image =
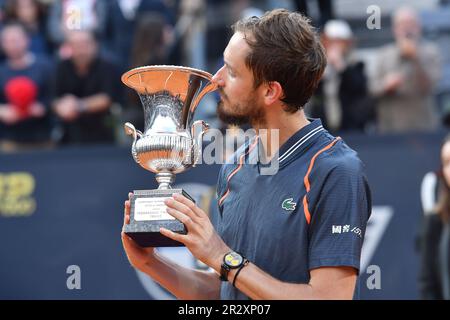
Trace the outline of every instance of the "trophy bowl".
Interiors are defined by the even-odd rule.
[[[202,120],[193,121],[196,108],[204,95],[216,89],[216,85],[212,83],[212,75],[204,71],[186,67],[161,65],[140,67],[131,70],[122,75],[122,83],[135,90],[139,96],[144,110],[144,132],[139,131],[130,122],[124,125],[125,133],[133,137],[131,153],[135,161],[143,168],[156,174],[155,178],[159,185],[157,190],[135,190],[131,200],[130,223],[124,230],[127,234],[142,246],[176,246],[181,244],[163,236],[159,232],[159,227],[165,227],[175,232],[186,233],[184,225],[166,213],[166,207],[163,202],[175,193],[180,193],[193,200],[184,190],[170,188],[175,179],[175,175],[195,166],[201,160],[202,142],[203,134],[207,131],[208,125]]]

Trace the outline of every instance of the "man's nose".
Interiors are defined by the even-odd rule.
[[[224,66],[222,66],[214,75],[212,78],[212,82],[218,86],[220,87],[224,85],[224,82],[222,76],[222,72],[224,68]]]

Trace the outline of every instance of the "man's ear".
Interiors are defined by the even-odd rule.
[[[274,103],[283,98],[284,95],[283,90],[279,82],[275,81],[270,81],[265,84],[265,93],[264,98],[265,102],[269,105]]]

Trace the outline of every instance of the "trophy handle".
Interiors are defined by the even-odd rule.
[[[124,124],[124,130],[127,135],[129,135],[133,136],[133,142],[131,151],[133,158],[137,164],[138,162],[139,164],[139,160],[137,156],[136,147],[136,143],[138,139],[142,138],[143,135],[141,131],[137,130],[134,126],[134,125],[129,122],[128,122]]]
[[[203,134],[206,133],[209,128],[208,124],[202,120],[198,120],[193,123],[193,124],[191,128],[191,134],[193,138],[193,149],[192,147],[193,153],[193,167],[195,167],[197,163],[198,165],[200,158],[201,160],[202,148],[202,142]]]

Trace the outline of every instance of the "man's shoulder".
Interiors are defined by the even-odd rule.
[[[440,57],[440,50],[438,46],[434,43],[429,41],[422,41],[420,47],[421,51],[428,57]]]
[[[397,54],[398,50],[398,49],[397,45],[393,42],[392,43],[388,43],[382,46],[376,51],[378,55],[378,56],[382,56],[389,55]]]
[[[38,55],[35,55],[35,61],[34,65],[38,66],[39,67],[43,67],[41,66],[47,67],[53,64],[54,64],[54,59],[46,55],[42,54]]]
[[[343,139],[339,138],[334,138],[337,140],[335,144],[330,147],[326,149],[317,156],[315,163],[316,170],[321,172],[327,176],[332,172],[334,172],[340,175],[344,174],[356,175],[364,173],[364,168],[363,164],[356,151],[347,145]]]
[[[384,45],[377,50],[377,56],[381,59],[385,59],[399,54],[399,47],[393,42],[394,43],[389,43]],[[434,43],[426,40],[422,40],[419,47],[421,51],[430,54],[435,54],[435,55],[439,54],[440,50],[438,46]]]
[[[53,60],[45,56],[41,55],[37,56],[36,57],[35,62],[29,67],[31,72],[35,75],[43,75],[48,76],[53,72],[54,66]]]
[[[115,66],[115,65],[114,61],[107,57],[102,55],[99,55],[96,59],[97,63],[100,65],[105,68],[114,68]]]
[[[94,63],[101,73],[102,72],[108,72],[116,71],[118,67],[116,62],[106,55],[100,54],[95,58],[94,62],[95,61]]]
[[[74,69],[74,67],[71,59],[67,58],[65,58],[57,61],[56,65],[57,69],[67,71],[73,71]]]

